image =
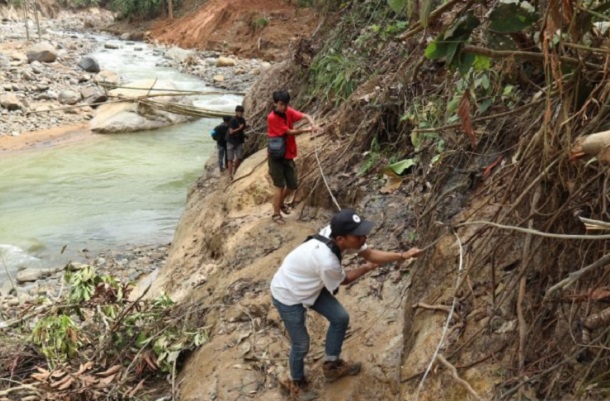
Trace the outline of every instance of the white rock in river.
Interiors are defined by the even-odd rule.
[[[92,131],[100,133],[110,133],[131,132],[154,129],[185,122],[193,119],[192,117],[176,114],[154,108],[142,103],[138,104],[131,102],[123,102],[101,105],[96,111],[96,116],[90,121],[90,127]],[[109,92],[109,96],[118,96],[126,98],[132,98],[144,96],[153,88],[156,95],[167,93],[168,96],[154,97],[155,102],[178,104],[192,106],[191,98],[178,94],[172,96],[172,90],[178,89],[173,83],[165,81],[143,80],[126,84],[124,88],[115,89]]]

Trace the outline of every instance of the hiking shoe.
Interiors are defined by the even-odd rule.
[[[328,382],[332,382],[337,380],[342,377],[346,376],[350,376],[357,375],[361,370],[362,366],[360,362],[349,362],[339,359],[335,361],[328,361],[324,362],[323,367],[323,372]]]
[[[281,389],[284,394],[288,396],[291,401],[311,401],[317,398],[318,394],[310,388],[309,382],[304,378],[300,380],[292,380],[289,378],[285,378],[279,382]]]

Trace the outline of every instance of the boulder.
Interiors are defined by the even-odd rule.
[[[180,63],[185,63],[189,61],[198,58],[195,52],[191,50],[187,50],[176,47],[172,47],[165,53],[165,57],[173,60]]]
[[[111,42],[107,42],[104,44],[104,48],[107,49],[119,49],[119,45]]]
[[[41,42],[36,44],[27,50],[26,54],[27,58],[30,63],[34,61],[47,62],[54,62],[57,57],[57,51],[55,47],[48,42]]]
[[[59,99],[60,103],[69,105],[73,105],[77,103],[81,100],[81,94],[77,92],[69,90],[64,90],[59,93]]]
[[[138,105],[134,102],[122,102],[102,105],[97,108],[95,117],[90,121],[90,130],[99,133],[110,133],[131,132],[155,129],[192,120],[193,118],[161,110],[142,104]],[[154,100],[158,102],[168,102],[192,106],[192,101],[189,97],[180,95],[172,95],[172,91],[178,88],[171,82],[165,81],[141,80],[126,84],[127,87],[136,89],[119,88],[110,91],[108,95],[127,98],[134,98],[146,95],[152,88],[156,89],[155,94],[163,94],[167,91],[168,96],[155,97]]]
[[[78,65],[81,68],[87,72],[95,73],[99,73],[100,72],[100,68],[98,63],[96,59],[92,57],[88,56],[82,57]]]
[[[19,271],[16,276],[16,281],[19,283],[33,282],[43,278],[49,273],[42,269],[25,268],[27,269]]]
[[[118,73],[106,70],[105,70],[98,73],[94,78],[94,82],[98,83],[105,87],[109,87],[114,88],[121,84],[121,79]]]
[[[11,93],[7,94],[5,94],[0,96],[0,106],[10,111],[17,110],[19,110],[23,108],[23,104],[22,103],[17,96]]]
[[[81,89],[81,93],[84,103],[91,104],[103,103],[103,102],[107,101],[108,97],[103,89],[97,86],[89,86]]]
[[[224,77],[223,75],[216,75],[213,77],[213,81],[217,83],[223,82],[225,78]]]
[[[221,56],[222,57],[217,58],[216,61],[216,66],[219,67],[225,67],[234,66],[238,63],[237,62],[235,59]]]

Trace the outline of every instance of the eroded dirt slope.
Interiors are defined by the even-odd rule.
[[[285,1],[263,0],[209,0],[199,8],[173,20],[161,20],[151,27],[152,37],[161,42],[187,48],[214,50],[233,53],[243,57],[254,57],[274,60],[285,54],[290,41],[299,36],[309,36],[315,29],[318,23],[319,17],[313,10],[305,8],[298,8]]]

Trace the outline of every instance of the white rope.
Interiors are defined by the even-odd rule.
[[[326,177],[323,171],[320,159],[319,159],[317,142],[312,131],[312,140],[314,141],[314,145],[315,155],[318,165],[320,172],[320,174],[327,189],[333,202],[339,211],[341,211],[341,207],[335,197],[329,185]]]
[[[453,301],[444,326],[441,338],[421,381],[420,382],[417,391],[415,400],[419,401],[419,395],[425,381],[430,371],[436,360],[443,343],[449,327],[455,308],[457,300],[457,291],[460,284],[461,275],[463,268],[463,250],[461,241],[459,237],[455,231],[454,234],[456,237],[460,252],[459,253],[459,258],[458,275],[456,281]]]

